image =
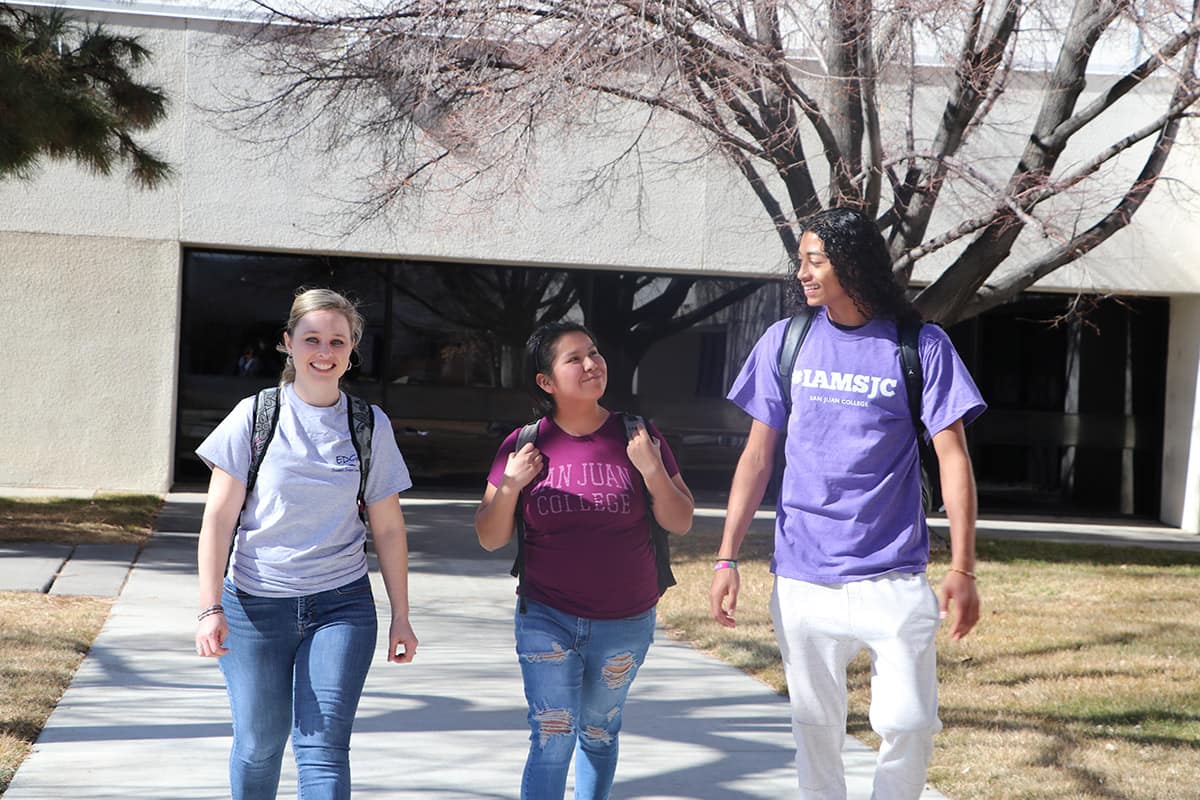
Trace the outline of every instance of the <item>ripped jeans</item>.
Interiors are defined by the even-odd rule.
[[[575,758],[575,800],[604,800],[609,797],[617,762],[622,709],[633,680],[653,639],[656,617],[654,608],[634,617],[612,620],[593,620],[561,612],[527,598],[525,614],[515,613],[516,648],[522,671],[531,732],[530,747],[522,779],[521,800],[561,800],[564,794],[568,768]]]

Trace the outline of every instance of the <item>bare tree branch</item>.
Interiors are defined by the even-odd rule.
[[[585,127],[604,135],[615,118],[609,150],[578,166],[584,194],[717,156],[729,161],[793,261],[802,219],[829,204],[855,204],[875,213],[887,232],[899,280],[907,282],[922,259],[959,248],[917,298],[929,318],[953,321],[1017,292],[1098,246],[1132,218],[1159,179],[1170,178],[1166,161],[1183,117],[1195,108],[1195,44],[1200,33],[1193,10],[1152,0],[849,0],[388,0],[324,16],[270,0],[273,19],[247,48],[260,56],[261,93],[240,99],[242,129],[288,145],[321,135],[328,153],[371,145],[376,164],[353,208],[357,224],[385,216],[403,199],[438,190],[474,196],[486,204],[520,191],[547,135],[570,136]],[[1138,40],[1146,50],[1125,53],[1127,68],[1106,80],[1089,71],[1099,45],[1111,57],[1119,43]],[[1153,142],[1157,156],[1138,173],[1117,156]],[[640,316],[622,305],[625,329],[671,306],[678,293]],[[1139,115],[1133,130],[1106,123],[1133,106]],[[1076,218],[1090,235],[1061,231],[1053,219]],[[1085,86],[1104,80],[1100,93],[1081,102]],[[1114,207],[1110,186],[1129,187]]]

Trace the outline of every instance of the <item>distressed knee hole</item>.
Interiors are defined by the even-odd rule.
[[[608,689],[617,689],[627,684],[632,678],[635,667],[635,661],[631,653],[622,653],[613,656],[605,664],[602,670],[602,676]]]
[[[554,642],[549,653],[535,653],[525,654],[524,657],[527,661],[535,663],[542,662],[558,663],[565,660],[568,653],[559,643]]]
[[[607,730],[603,728],[592,726],[588,726],[582,732],[582,737],[592,742],[607,745],[611,744],[613,740],[612,734]]]
[[[573,717],[570,711],[566,709],[547,709],[535,713],[535,717],[538,727],[540,742],[544,746],[550,737],[557,735],[568,735],[573,733],[574,727]]]

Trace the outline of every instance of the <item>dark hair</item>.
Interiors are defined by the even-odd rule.
[[[538,412],[544,415],[552,415],[555,409],[554,397],[537,385],[537,375],[542,374],[550,374],[552,370],[556,344],[563,335],[574,332],[583,333],[595,344],[595,336],[583,324],[567,321],[561,321],[540,325],[528,338],[525,349],[525,374],[528,390],[533,398]]]
[[[840,284],[860,311],[869,317],[879,317],[900,320],[917,317],[917,313],[894,276],[886,242],[875,223],[860,211],[839,207],[822,211],[802,221],[802,233],[811,232],[820,238]],[[803,291],[795,279],[789,281],[787,294],[794,308],[805,304]]]

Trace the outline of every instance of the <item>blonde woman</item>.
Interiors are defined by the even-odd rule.
[[[277,396],[278,416],[255,479],[249,480],[254,426],[255,397],[243,399],[196,451],[212,471],[199,542],[199,621],[195,639],[197,654],[217,659],[226,682],[233,718],[233,740],[230,761],[231,796],[237,800],[266,800],[276,797],[284,748],[290,734],[298,771],[300,798],[346,798],[350,797],[349,742],[351,728],[376,641],[377,621],[365,554],[366,526],[358,504],[360,490],[391,609],[386,660],[400,664],[413,660],[418,644],[408,618],[406,528],[397,494],[412,485],[385,412],[374,406],[368,476],[360,489],[359,455],[350,428],[350,398],[339,388],[363,333],[364,321],[354,304],[334,291],[313,288],[296,295],[280,349],[288,355]]]

